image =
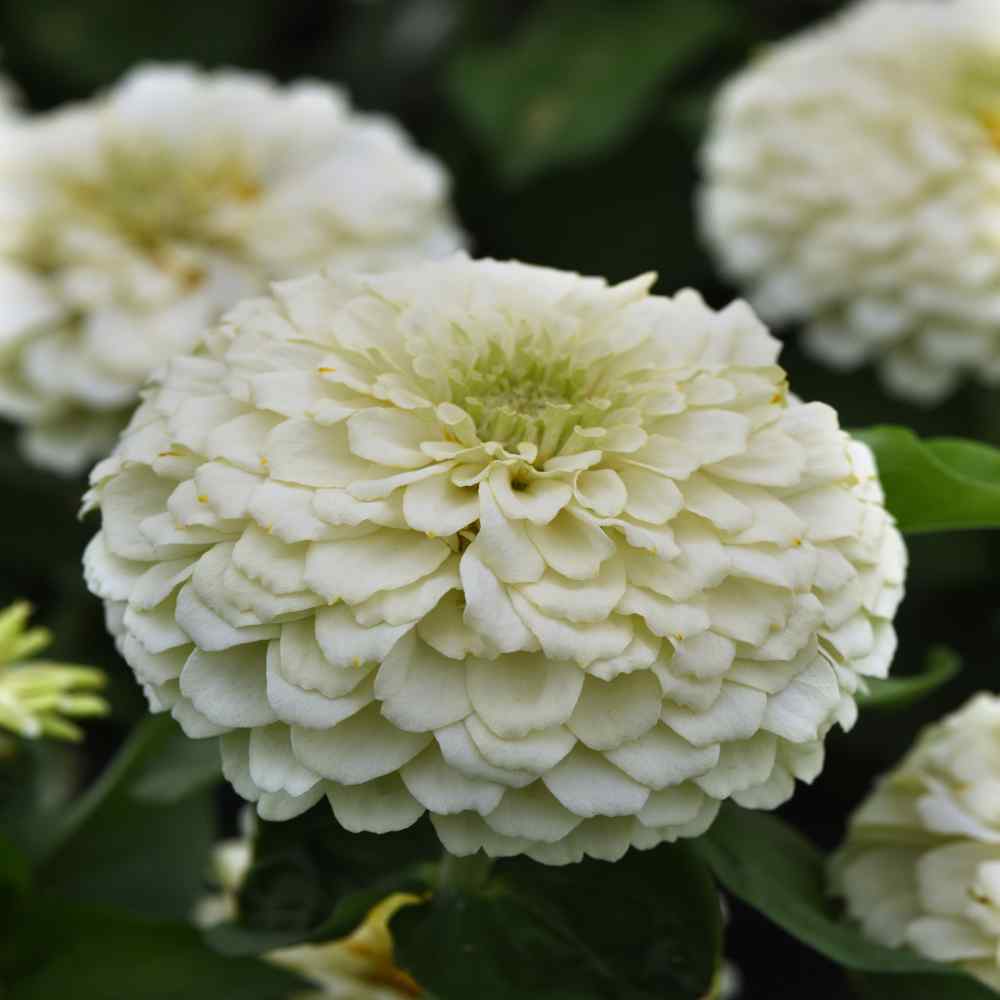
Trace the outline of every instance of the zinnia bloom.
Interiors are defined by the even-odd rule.
[[[96,668],[29,659],[52,643],[50,632],[43,628],[25,628],[31,609],[27,602],[19,601],[0,612],[0,749],[8,743],[1,730],[29,739],[48,737],[75,741],[82,738],[82,730],[70,719],[106,715],[107,703],[95,692],[104,686],[106,676]]]
[[[891,393],[929,404],[948,396],[966,372],[994,385],[1000,382],[1000,1],[992,0],[875,0],[857,5],[827,23],[770,48],[721,92],[704,156],[707,177],[702,202],[705,233],[727,272],[748,289],[751,301],[767,321],[805,323],[804,345],[822,360],[843,369],[874,361]]]
[[[0,154],[0,413],[24,424],[23,447],[35,462],[69,474],[107,453],[137,402],[138,390],[150,372],[168,358],[192,350],[207,326],[241,298],[264,289],[270,281],[332,264],[376,269],[454,249],[460,241],[446,208],[447,178],[438,164],[414,150],[405,135],[390,120],[353,113],[341,91],[321,83],[305,83],[283,88],[262,77],[237,72],[203,73],[184,67],[146,67],[131,74],[111,92],[87,103],[23,120]]]
[[[621,284],[519,264],[458,257],[377,276],[318,275],[275,285],[273,296],[242,303],[208,338],[204,353],[171,362],[155,380],[113,455],[94,469],[87,507],[102,510],[103,526],[84,557],[90,588],[106,600],[110,625],[155,710],[170,710],[192,737],[220,736],[227,778],[269,820],[295,815],[326,796],[344,828],[379,832],[406,828],[427,811],[451,853],[527,854],[548,864],[607,857],[706,830],[724,799],[771,809],[820,771],[827,729],[855,720],[854,693],[865,676],[884,676],[896,646],[892,618],[902,593],[906,550],[883,504],[871,454],[840,430],[833,409],[790,398],[775,341],[742,302],[715,314],[690,290],[672,299],[649,295],[650,275]]]
[[[913,749],[894,770],[882,778],[851,820],[848,835],[833,864],[833,886],[846,900],[848,911],[871,939],[889,946],[908,945],[932,960],[955,963],[996,989],[1000,989],[1000,707],[999,697],[981,693],[952,715],[921,732]]]

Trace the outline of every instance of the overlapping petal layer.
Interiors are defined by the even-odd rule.
[[[994,988],[1000,989],[1000,706],[1000,698],[982,693],[943,721],[925,729],[900,765],[882,779],[852,818],[846,841],[835,857],[832,869],[834,887],[846,900],[849,911],[870,938],[890,946],[907,945],[934,960],[957,963]]]
[[[722,91],[704,154],[706,181],[701,202],[704,233],[732,278],[747,288],[753,304],[767,321],[805,323],[805,345],[831,366],[848,369],[869,361],[877,363],[889,391],[919,402],[934,403],[950,393],[966,373],[996,385],[1000,379],[1000,4],[996,0],[870,0],[789,41],[773,46]]]
[[[331,264],[377,269],[455,249],[461,241],[447,210],[447,178],[437,163],[415,151],[404,134],[389,120],[353,113],[341,91],[319,82],[281,88],[264,78],[240,72],[201,73],[185,67],[149,67],[135,71],[107,95],[69,109],[22,119],[0,154],[0,413],[25,425],[23,443],[32,460],[69,473],[107,454],[135,405],[142,381],[162,361],[193,349],[206,326],[243,297],[266,289],[267,282]]]
[[[715,314],[693,291],[670,298],[648,295],[649,276],[618,285],[553,270],[457,257],[380,276],[315,276],[276,285],[273,296],[243,303],[208,338],[205,352],[171,362],[152,383],[115,453],[94,470],[88,506],[102,509],[103,525],[84,558],[90,588],[106,601],[109,623],[155,710],[170,710],[192,737],[220,736],[228,780],[270,820],[293,816],[325,797],[348,830],[387,831],[405,828],[427,811],[451,853],[527,854],[548,864],[607,857],[705,830],[724,799],[771,809],[821,770],[824,734],[856,717],[853,695],[865,676],[884,676],[896,645],[892,619],[903,589],[905,548],[886,511],[870,453],[840,430],[833,410],[789,397],[776,342],[742,302]]]

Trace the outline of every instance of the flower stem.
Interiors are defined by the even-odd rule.
[[[438,866],[438,891],[473,892],[486,882],[494,860],[481,851],[465,857],[457,857],[445,851]]]

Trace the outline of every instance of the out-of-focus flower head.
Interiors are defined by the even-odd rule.
[[[192,737],[221,736],[225,773],[265,819],[288,819],[326,797],[344,828],[380,832],[403,829],[427,812],[452,854],[528,855],[554,865],[592,856],[606,859],[706,830],[723,800],[772,809],[820,771],[827,730],[855,721],[854,693],[867,676],[884,676],[896,647],[892,620],[903,589],[905,550],[883,500],[870,452],[842,431],[832,408],[789,397],[776,342],[742,302],[716,314],[692,291],[672,299],[649,295],[650,275],[619,285],[556,270],[456,257],[379,276],[318,275],[277,285],[273,295],[235,308],[199,355],[173,361],[154,382],[114,454],[94,470],[88,506],[102,509],[103,527],[84,557],[89,586],[106,601],[109,624],[155,711],[170,711]]]
[[[805,323],[805,347],[834,367],[849,369],[869,361],[877,364],[891,393],[931,404],[947,396],[967,373],[994,385],[1000,382],[1000,1],[986,0],[869,0],[806,32],[770,48],[725,87],[719,99],[704,154],[706,177],[701,203],[705,234],[729,275],[744,286],[764,319]]]
[[[0,729],[28,739],[47,737],[76,741],[82,737],[82,731],[71,719],[106,715],[108,705],[96,692],[105,684],[105,675],[96,668],[28,659],[51,644],[51,636],[45,628],[26,628],[31,609],[27,602],[17,602],[0,613]]]
[[[1000,697],[982,693],[946,719],[922,731],[911,751],[896,768],[884,776],[851,819],[847,837],[832,863],[833,888],[846,899],[848,911],[871,939],[890,946],[908,945],[931,959],[957,964],[993,987],[1000,990]]]
[[[182,66],[153,66],[137,69],[111,91],[88,102],[23,119],[0,151],[0,412],[24,425],[23,446],[35,462],[69,474],[107,453],[137,402],[138,390],[149,373],[168,358],[193,348],[209,323],[242,298],[265,289],[269,281],[328,265],[380,269],[403,261],[449,252],[462,242],[447,206],[447,174],[433,159],[416,151],[403,131],[389,119],[353,112],[341,90],[318,82],[281,87],[264,77],[233,71],[206,73]]]

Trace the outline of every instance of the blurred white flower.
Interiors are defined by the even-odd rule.
[[[806,347],[828,364],[845,369],[875,361],[890,392],[926,404],[948,396],[966,372],[994,385],[1000,382],[1000,1],[989,0],[872,0],[768,50],[721,92],[704,155],[706,180],[701,203],[704,232],[729,275],[747,288],[752,302],[766,320],[804,322]]]
[[[886,674],[896,644],[892,619],[903,590],[905,548],[884,506],[870,453],[840,430],[833,409],[789,398],[776,342],[742,302],[715,314],[690,290],[672,299],[648,295],[649,275],[617,286],[566,272],[457,257],[376,277],[316,276],[276,285],[274,296],[241,304],[208,339],[206,353],[172,362],[154,382],[114,454],[94,470],[88,506],[102,509],[103,527],[85,554],[86,576],[154,710],[170,710],[191,737],[221,736],[226,775],[267,820],[294,816],[325,796],[345,829],[381,832],[406,828],[427,811],[451,853],[526,854],[546,863],[621,856],[626,850],[703,832],[727,797],[751,807],[773,808],[822,769],[822,739],[835,721],[851,726],[861,678]]]
[[[0,612],[0,750],[6,750],[9,742],[3,731],[31,739],[46,737],[75,741],[82,738],[82,730],[70,719],[105,715],[108,709],[106,702],[96,692],[106,684],[103,672],[95,668],[29,659],[52,643],[51,634],[44,628],[26,628],[31,609],[27,602],[19,601]]]
[[[981,693],[954,714],[921,732],[913,749],[894,770],[882,778],[852,818],[846,840],[832,862],[833,888],[846,899],[848,911],[871,939],[889,946],[907,945],[931,959],[958,964],[994,988],[1000,989],[1000,734],[1000,697]]]
[[[447,176],[436,162],[416,151],[399,127],[387,119],[354,113],[340,90],[318,82],[282,88],[263,77],[237,72],[202,73],[187,67],[153,67],[138,69],[105,96],[52,113],[25,118],[0,155],[0,412],[24,424],[23,446],[38,464],[69,473],[106,454],[136,404],[139,387],[153,369],[170,357],[193,349],[206,326],[239,300],[266,288],[268,281],[331,265],[379,270],[411,259],[448,253],[462,242],[447,210]]]

